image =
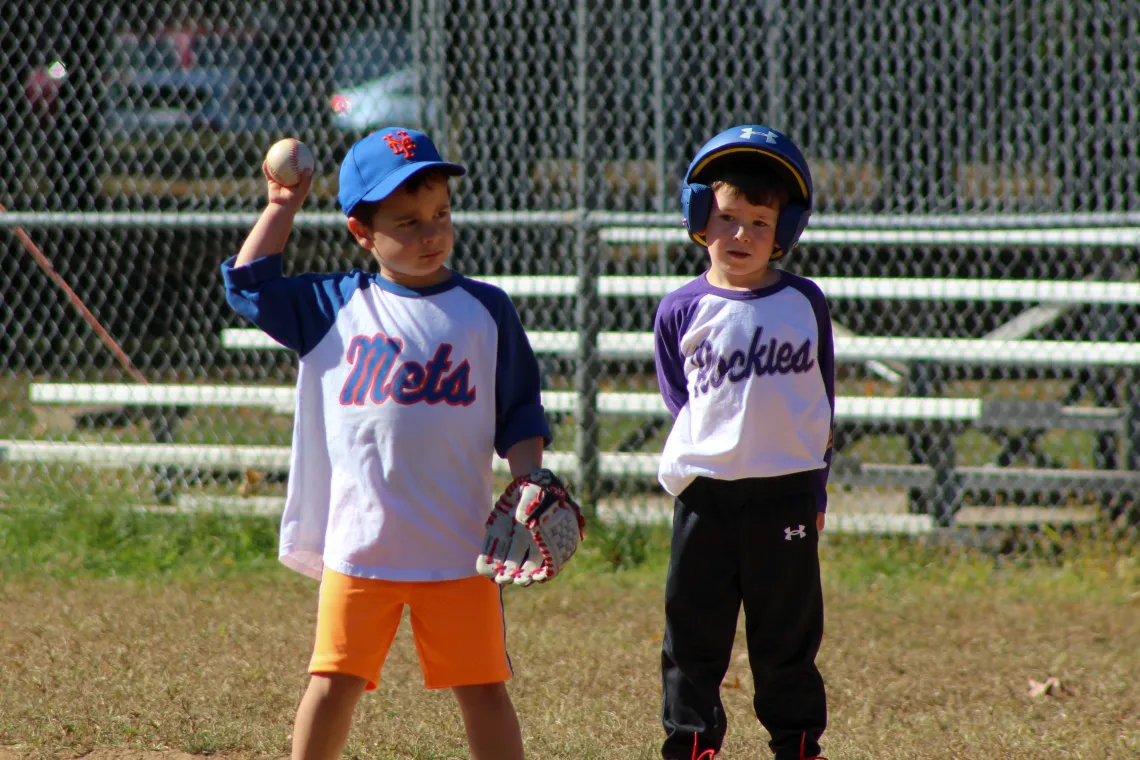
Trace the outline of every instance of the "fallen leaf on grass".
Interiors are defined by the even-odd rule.
[[[1066,693],[1059,680],[1055,677],[1050,676],[1045,681],[1041,682],[1032,679],[1028,679],[1029,686],[1028,695],[1032,697],[1057,696]]]

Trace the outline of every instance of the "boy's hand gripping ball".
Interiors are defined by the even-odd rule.
[[[301,181],[302,173],[307,170],[312,171],[315,165],[314,156],[308,147],[294,138],[285,138],[275,143],[269,150],[266,156],[265,165],[266,172],[270,179],[285,187],[294,187]]]

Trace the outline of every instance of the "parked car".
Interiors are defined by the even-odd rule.
[[[436,106],[424,93],[417,93],[420,75],[416,68],[410,38],[406,33],[395,29],[370,28],[354,30],[343,35],[333,52],[332,81],[333,88],[329,103],[333,113],[332,122],[334,127],[355,139],[382,127],[397,125],[427,130],[436,116]]]
[[[193,204],[197,206],[240,205],[260,196],[260,188],[245,187],[259,176],[258,167],[269,144],[286,135],[311,139],[327,121],[319,67],[319,51],[309,50],[272,51],[256,30],[179,28],[151,34],[121,33],[114,40],[106,82],[102,124],[107,144],[104,190],[124,205],[140,206]]]

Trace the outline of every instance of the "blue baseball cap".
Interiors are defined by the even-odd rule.
[[[463,166],[443,161],[437,149],[426,134],[409,128],[389,127],[377,131],[361,139],[350,148],[341,165],[339,180],[338,200],[347,217],[360,202],[371,202],[383,200],[414,174],[427,169],[438,168],[451,177],[463,175],[467,172]]]

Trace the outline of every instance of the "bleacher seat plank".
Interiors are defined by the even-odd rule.
[[[236,471],[251,469],[273,472],[287,472],[291,448],[287,446],[259,446],[192,444],[149,444],[0,440],[0,463],[64,463],[103,467],[168,466]],[[1000,490],[1115,491],[1140,492],[1140,472],[1113,470],[1082,470],[1026,468],[961,467],[955,471],[963,488]],[[873,487],[925,488],[933,482],[933,469],[922,465],[853,464],[846,462],[833,468],[831,481],[838,485]],[[658,455],[653,453],[607,453],[599,455],[599,469],[603,476],[656,478]],[[551,451],[544,454],[544,463],[554,470],[572,477],[580,471],[577,454],[567,451]],[[504,474],[510,470],[505,460],[495,457],[492,465],[497,473]]]
[[[28,390],[31,403],[86,405],[265,407],[291,412],[294,406],[295,390],[292,386],[236,386],[175,384],[165,385],[111,384],[33,383]],[[984,406],[982,399],[898,397],[853,397],[841,396],[836,398],[836,416],[847,420],[974,421],[982,417]],[[601,392],[597,398],[598,411],[604,414],[627,415],[666,415],[668,411],[659,393]],[[572,413],[577,409],[578,395],[572,391],[543,391],[542,401],[547,411]]]
[[[834,340],[836,361],[925,361],[964,364],[998,364],[1044,366],[1140,366],[1140,345],[1110,342],[887,337],[838,337]],[[598,354],[607,359],[651,359],[653,355],[653,334],[645,332],[601,332],[598,336]],[[568,355],[577,354],[579,335],[572,331],[530,331],[528,335],[535,352]],[[223,346],[228,349],[283,349],[282,345],[261,331],[250,328],[231,328],[222,331]]]
[[[1086,524],[1097,522],[1099,517],[1097,507],[1040,507],[1024,506],[1002,507],[964,506],[956,512],[953,523],[957,527],[999,527],[1006,526]]]
[[[1013,280],[847,277],[818,277],[812,278],[828,298],[843,299],[1017,302],[1057,305],[1090,304],[1140,305],[1140,283],[1078,280]],[[471,275],[472,279],[495,285],[514,297],[572,297],[578,294],[579,280],[574,276],[493,276]],[[602,276],[597,279],[597,293],[604,297],[662,297],[693,279],[685,276],[624,275],[620,276]]]

